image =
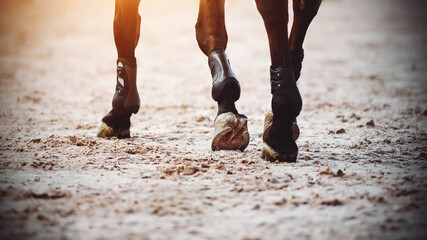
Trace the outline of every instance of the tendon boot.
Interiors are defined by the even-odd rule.
[[[291,68],[278,67],[270,70],[271,93],[273,94],[272,103],[272,108],[273,114],[271,127],[265,140],[261,155],[262,158],[269,161],[290,162],[295,162],[298,152],[298,148],[295,142],[294,137],[293,125],[302,108],[302,99],[298,89],[293,71]]]
[[[130,129],[130,118],[133,112],[135,115],[138,111],[140,106],[140,100],[136,84],[136,77],[137,69],[136,60],[130,60],[127,58],[119,58],[117,61],[117,72],[116,87],[112,102],[112,110],[102,119],[102,123],[97,135],[99,137],[111,137],[126,138],[130,137],[129,127]]]
[[[304,60],[304,51],[302,48],[301,50],[297,51],[299,50],[290,51],[290,58],[292,66],[292,67],[296,81],[299,79],[301,73],[303,58]],[[273,113],[270,109],[265,115],[263,136],[263,141],[264,143],[268,135],[272,125],[273,121]],[[297,126],[297,121],[296,118],[292,125],[292,131],[293,139],[295,142],[298,138],[300,134],[300,130],[298,124]]]
[[[215,126],[214,135],[211,145],[211,149],[214,151],[219,150],[239,150],[244,151],[249,142],[249,135],[247,127],[247,116],[238,113],[233,103],[238,100],[240,96],[240,85],[231,69],[229,61],[224,51],[222,50],[215,50],[208,56],[208,63],[210,68],[213,81],[212,86],[212,98],[218,102],[218,114],[213,125]]]
[[[125,58],[119,58],[117,61],[117,80],[115,93],[112,102],[113,111],[120,115],[124,115],[130,113],[136,114],[138,112],[140,105],[140,100],[136,84],[137,78],[137,68],[136,61],[130,61]]]

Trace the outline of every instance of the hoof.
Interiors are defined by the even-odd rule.
[[[272,111],[268,111],[265,116],[264,126],[263,137],[262,135],[263,141],[264,143],[271,129],[273,121],[273,113]],[[300,134],[300,132],[299,125],[298,127],[296,120],[292,125],[292,137],[295,142],[298,138]]]
[[[107,125],[106,123],[102,122],[102,123],[97,134],[97,137],[105,138],[116,137],[120,139],[123,138],[130,138],[130,133],[129,129],[115,129]]]
[[[279,153],[272,148],[265,142],[264,142],[261,154],[261,158],[268,161],[273,162],[279,161],[280,162],[296,162],[298,152],[291,152],[284,154]]]
[[[108,138],[112,137],[123,138],[129,138],[130,136],[130,124],[131,126],[130,119],[131,113],[124,115],[120,115],[116,114],[112,109],[108,114],[103,117],[101,126],[97,134],[98,137]]]
[[[222,150],[238,150],[243,151],[247,146],[249,142],[249,135],[247,127],[247,117],[243,115],[239,114],[237,115],[231,112],[227,112],[219,115],[215,120],[215,127],[214,136],[212,142],[211,147],[213,151]]]

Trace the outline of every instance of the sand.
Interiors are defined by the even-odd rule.
[[[242,95],[237,104],[238,110],[247,116],[251,139],[246,151],[210,151],[216,105],[210,96],[211,81],[206,58],[197,47],[194,28],[198,8],[197,1],[186,0],[166,1],[145,0],[141,6],[142,36],[136,54],[138,61],[138,84],[142,102],[140,113],[132,116],[131,139],[103,139],[95,137],[102,116],[110,110],[115,83],[115,50],[112,32],[114,1],[49,0],[17,1],[0,1],[0,239],[427,239],[427,80],[426,15],[421,1],[325,0],[307,35],[302,75],[299,85],[304,101],[303,111],[298,119],[301,133],[298,143],[300,152],[296,163],[270,163],[260,159],[264,113],[269,110],[269,54],[267,37],[253,1],[241,0],[228,1],[226,14],[229,43],[227,50],[232,66],[242,86]]]

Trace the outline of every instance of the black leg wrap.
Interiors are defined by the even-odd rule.
[[[212,92],[212,97],[216,102],[223,97],[224,93],[223,89],[229,89],[229,88],[233,89],[233,100],[236,101],[240,98],[240,85],[234,74],[231,69],[229,61],[224,51],[222,50],[215,50],[209,55],[208,59],[208,63],[210,68],[213,81]]]
[[[283,96],[287,98],[291,104],[294,111],[295,116],[298,116],[302,108],[302,99],[296,83],[295,77],[292,69],[290,68],[278,67],[270,70],[271,93],[275,95],[279,95]]]
[[[137,67],[135,59],[119,58],[117,61],[117,72],[116,87],[114,96],[112,102],[113,111],[119,115],[126,115],[132,113],[137,113],[139,109],[140,105],[140,100],[136,84],[136,71]]]
[[[290,57],[293,70],[296,81],[298,81],[299,78],[301,73],[303,58],[304,60],[304,51],[303,49],[300,51],[290,51]]]

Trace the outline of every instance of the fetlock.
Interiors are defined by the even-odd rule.
[[[135,59],[122,58],[118,58],[117,63],[117,79],[115,93],[112,101],[112,105],[114,113],[121,115],[125,115],[138,112],[140,105],[140,100],[138,92],[136,83],[137,79],[137,67]]]

